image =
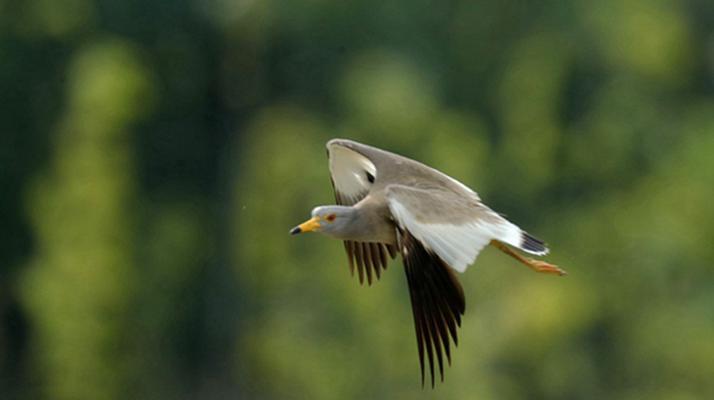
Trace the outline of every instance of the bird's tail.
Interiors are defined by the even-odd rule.
[[[543,241],[531,235],[524,231],[521,231],[521,242],[518,247],[522,250],[529,253],[536,255],[541,256],[548,254],[549,250],[545,245]]]

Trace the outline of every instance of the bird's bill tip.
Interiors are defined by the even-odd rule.
[[[309,232],[317,230],[320,226],[320,217],[316,216],[312,218],[295,227],[290,230],[290,235],[294,235],[305,232]]]

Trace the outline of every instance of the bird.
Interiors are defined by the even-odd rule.
[[[416,336],[422,388],[425,381],[425,357],[428,368],[432,389],[435,384],[435,364],[443,383],[445,360],[451,366],[451,344],[458,346],[458,329],[465,311],[465,296],[456,273],[464,273],[486,246],[491,245],[537,272],[565,276],[565,271],[552,264],[524,256],[520,252],[544,257],[549,251],[544,242],[526,232],[484,204],[476,192],[457,180],[425,164],[388,151],[347,139],[331,139],[326,144],[329,168],[336,204],[314,207],[311,218],[289,230],[292,235],[309,232],[318,232],[343,241],[351,274],[357,269],[360,284],[379,279],[390,259],[401,255],[408,285]]]

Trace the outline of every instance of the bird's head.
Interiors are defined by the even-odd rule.
[[[338,237],[347,230],[347,227],[352,218],[354,209],[350,207],[332,205],[328,206],[320,206],[313,209],[311,214],[312,218],[293,228],[289,232],[293,235],[305,232],[319,232]]]

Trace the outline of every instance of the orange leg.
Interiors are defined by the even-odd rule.
[[[554,274],[562,276],[567,274],[566,272],[555,265],[539,260],[537,260],[523,256],[512,249],[507,245],[499,241],[493,240],[492,239],[491,244],[505,253],[513,257],[533,270],[542,273]]]

